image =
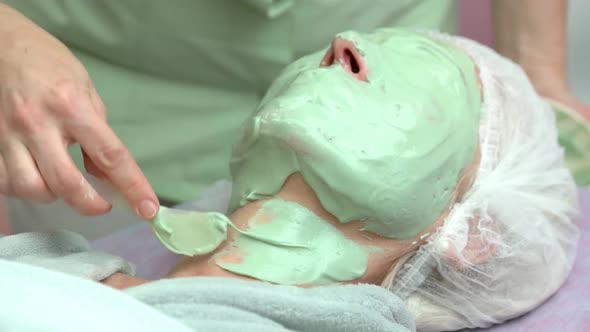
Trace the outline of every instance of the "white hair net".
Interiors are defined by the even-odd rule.
[[[526,313],[540,304],[555,292],[565,280],[573,264],[578,236],[578,230],[574,222],[578,210],[576,188],[572,177],[564,163],[562,148],[558,144],[554,115],[547,104],[537,95],[521,68],[488,48],[470,40],[430,32],[431,37],[457,46],[465,51],[479,68],[483,89],[483,98],[479,134],[481,159],[474,183],[460,202],[453,206],[442,227],[412,257],[405,257],[394,269],[383,285],[404,299],[415,320],[419,331],[444,331],[489,326]]]

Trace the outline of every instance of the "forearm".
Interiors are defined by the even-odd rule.
[[[494,41],[497,51],[510,58],[521,66],[526,72],[539,92],[543,94],[544,90],[567,89],[565,74],[566,70],[566,56],[565,52],[566,40],[566,26],[567,0],[493,0],[493,9]],[[545,79],[551,77],[550,82]]]

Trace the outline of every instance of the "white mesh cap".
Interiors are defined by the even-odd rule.
[[[575,183],[564,163],[562,148],[558,144],[554,115],[547,104],[538,96],[521,68],[488,48],[467,39],[429,32],[430,37],[458,46],[468,54],[479,68],[483,89],[483,98],[479,134],[481,159],[474,183],[460,202],[453,206],[443,225],[413,257],[409,258],[385,286],[404,299],[415,320],[418,331],[445,331],[477,327],[486,327],[526,313],[539,305],[556,291],[564,282],[572,267],[579,232],[575,224],[578,209]]]

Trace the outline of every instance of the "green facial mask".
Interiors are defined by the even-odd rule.
[[[161,208],[157,216],[152,222],[151,226],[154,233],[160,241],[166,248],[175,253],[188,256],[203,255],[213,252],[227,237],[227,229],[228,225],[233,226],[228,218],[223,214],[215,212],[210,212],[184,211]]]
[[[262,280],[281,284],[304,285],[318,285],[350,281],[361,277],[366,270],[369,252],[381,250],[363,246],[345,237],[339,230],[297,203],[284,201],[279,199],[273,199],[263,204],[261,210],[250,220],[248,229],[244,230],[239,229],[224,215],[212,212],[207,213],[165,210],[152,223],[154,232],[163,244],[170,250],[176,253],[191,256],[211,253],[226,239],[228,225],[239,233],[229,249],[238,251],[238,264],[224,261],[225,251],[216,257],[216,263],[223,269]]]
[[[357,81],[337,63],[329,67],[319,68],[323,51],[307,56],[288,66],[273,84],[254,115],[247,121],[242,137],[234,148],[231,166],[234,187],[230,206],[232,210],[251,201],[276,194],[290,174],[300,172],[316,193],[324,208],[343,222],[365,220],[365,229],[387,237],[404,239],[415,236],[433,223],[448,205],[461,172],[472,160],[476,148],[479,119],[480,97],[473,64],[462,51],[419,34],[403,30],[389,29],[369,35],[360,35],[349,31],[339,36],[356,44],[368,69],[368,82]]]
[[[152,230],[163,245],[171,251],[180,254],[188,256],[203,255],[213,252],[227,237],[227,230],[228,226],[233,228],[239,233],[250,238],[265,242],[268,244],[286,248],[300,248],[299,244],[275,240],[272,236],[260,237],[255,233],[244,231],[235,226],[230,219],[221,213],[211,212],[185,211],[161,208],[157,216],[152,222]]]
[[[238,252],[239,262],[235,263],[224,261],[224,253],[216,257],[216,263],[224,269],[239,274],[274,283],[294,285],[322,285],[354,280],[361,277],[366,270],[370,248],[362,246],[347,238],[339,230],[297,203],[284,201],[279,199],[273,199],[264,203],[256,215],[250,220],[248,229],[237,236],[230,250]],[[276,244],[288,242],[288,246]],[[273,238],[273,243],[267,240]]]

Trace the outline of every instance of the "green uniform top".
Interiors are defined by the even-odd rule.
[[[229,177],[228,162],[234,137],[245,118],[253,111],[270,83],[282,68],[301,56],[327,46],[336,33],[347,30],[366,32],[385,26],[405,26],[435,29],[453,33],[455,29],[456,8],[453,0],[171,0],[167,1],[125,0],[4,0],[11,6],[66,43],[87,69],[107,108],[109,124],[131,152],[160,197],[175,201],[184,201],[192,198],[213,181]],[[71,149],[78,166],[82,167],[81,157],[76,149]]]

